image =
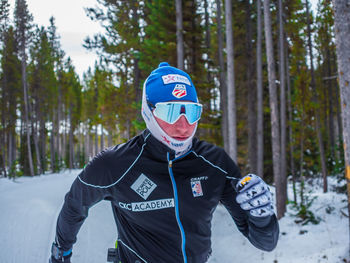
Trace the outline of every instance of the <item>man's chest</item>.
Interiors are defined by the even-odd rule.
[[[219,201],[224,184],[224,178],[214,169],[203,167],[202,163],[194,163],[191,167],[187,163],[175,162],[171,164],[164,162],[160,162],[144,163],[141,161],[131,169],[127,175],[118,183],[114,204],[121,212],[131,219],[139,220],[139,218],[157,215],[166,218],[174,215],[174,210],[178,209],[180,213],[184,216],[188,214],[203,217],[209,216]]]

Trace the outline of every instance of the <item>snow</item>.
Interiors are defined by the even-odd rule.
[[[229,263],[233,262],[248,263],[264,262],[275,263],[334,263],[347,262],[349,246],[348,219],[343,213],[347,214],[347,201],[346,196],[332,191],[332,187],[336,184],[335,179],[329,178],[330,191],[324,195],[320,187],[313,187],[311,196],[317,196],[311,208],[315,215],[321,218],[321,222],[317,225],[309,224],[304,226],[295,223],[295,211],[289,205],[287,215],[280,220],[280,238],[276,249],[271,252],[264,252],[253,247],[245,237],[239,233],[232,219],[222,206],[218,206],[213,218],[212,235],[212,242],[213,254],[208,263]],[[52,174],[39,176],[32,178],[25,177],[12,181],[4,178],[0,179],[0,263],[26,263],[48,262],[51,244],[54,238],[57,217],[63,203],[63,197],[80,170],[67,171],[57,174]],[[89,216],[83,225],[78,235],[78,242],[74,245],[72,263],[87,263],[106,262],[107,248],[113,247],[117,233],[109,202],[101,202],[89,210]]]

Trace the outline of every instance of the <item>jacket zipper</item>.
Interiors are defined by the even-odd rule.
[[[175,204],[175,214],[177,222],[181,235],[182,242],[181,249],[182,247],[182,252],[184,263],[187,263],[187,258],[185,248],[186,240],[184,230],[181,222],[180,219],[178,204],[178,199],[176,183],[174,178],[172,169],[173,163],[173,162],[174,161],[170,160],[169,153],[167,153],[168,165],[168,169],[172,184],[174,194]]]

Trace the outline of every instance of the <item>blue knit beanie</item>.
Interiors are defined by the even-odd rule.
[[[197,103],[198,101],[196,90],[189,75],[185,72],[181,70],[170,66],[167,62],[163,62],[159,64],[158,68],[152,71],[145,84],[146,92],[146,101],[154,107],[157,102],[178,101],[189,101]]]
[[[198,122],[196,125],[191,135],[185,140],[178,140],[169,136],[158,124],[152,112],[153,108],[158,102],[179,101],[188,101],[197,103],[198,101],[196,90],[189,75],[183,71],[174,67],[171,67],[167,62],[162,62],[150,75],[144,84],[143,89],[142,104],[141,113],[147,127],[153,136],[158,140],[171,149],[175,151],[176,156],[179,156],[189,151],[192,145],[192,140],[197,128]]]

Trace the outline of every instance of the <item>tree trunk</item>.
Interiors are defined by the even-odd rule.
[[[74,132],[72,120],[72,112],[71,114],[72,109],[70,107],[69,112],[70,125],[69,134],[69,169],[71,169],[75,168],[74,165],[74,141],[73,132]]]
[[[101,152],[104,148],[104,137],[103,126],[101,123],[101,143],[100,141],[101,148]]]
[[[315,112],[316,122],[316,128],[318,140],[319,149],[320,153],[320,158],[322,170],[323,178],[323,188],[324,192],[327,192],[327,174],[326,159],[324,150],[323,141],[320,122],[319,103],[316,88],[314,72],[313,59],[312,47],[311,28],[310,24],[309,7],[309,2],[310,1],[306,0],[306,9],[307,21],[308,41],[308,45],[310,61],[311,71],[311,81],[310,85],[313,93],[312,99],[314,103],[316,106]]]
[[[55,162],[55,145],[54,147],[55,141],[55,137],[54,132],[52,132],[50,138],[50,161],[51,171],[54,172],[56,171]],[[55,118],[53,118],[53,126],[52,130],[55,130]]]
[[[66,162],[66,156],[67,142],[67,126],[68,120],[67,122],[67,118],[65,115],[64,120],[63,130],[62,139],[62,155],[61,159],[65,161],[63,162]],[[69,162],[68,164],[66,163],[66,167],[69,166]]]
[[[228,131],[229,149],[228,154],[236,163],[237,159],[237,152],[236,129],[236,115],[235,94],[234,71],[234,51],[232,19],[232,4],[231,0],[225,0],[225,10],[226,32],[226,39],[227,61],[227,93],[228,101],[227,105],[228,127]]]
[[[37,163],[37,168],[39,169],[36,171],[40,173],[38,174],[42,174],[43,172],[40,158],[41,156],[39,148],[38,137],[38,124],[37,119],[34,123],[33,121],[32,131],[34,143],[35,150]]]
[[[204,3],[205,21],[205,43],[207,50],[209,50],[211,46],[210,41],[211,43],[210,30],[209,14],[208,9],[208,0],[205,0]],[[208,72],[209,74],[209,71]]]
[[[334,121],[334,95],[333,80],[331,79],[327,81],[327,82],[329,97],[328,95],[329,105],[329,131],[330,143],[332,158],[334,159],[335,142]],[[329,46],[327,46],[326,56],[327,62],[327,71],[329,77],[330,75],[330,78],[332,74],[330,50]]]
[[[340,144],[343,140],[343,136],[342,138],[343,133],[342,124],[341,110],[340,101],[339,87],[337,85],[335,89],[336,93],[336,100],[335,100],[337,112],[337,118],[338,136],[338,144]],[[334,53],[333,52],[332,56],[334,60],[334,63],[336,63],[337,61],[336,54]],[[334,68],[336,69],[338,67],[334,64],[333,67]],[[343,152],[339,153],[339,151],[338,152],[340,155]]]
[[[290,163],[290,173],[292,174],[293,188],[293,195],[294,203],[297,204],[296,180],[295,168],[294,161],[293,152],[294,154],[294,145],[292,127],[291,122],[292,124],[293,116],[292,118],[293,111],[292,107],[291,90],[291,85],[289,69],[289,60],[288,49],[288,45],[287,41],[285,41],[285,56],[286,68],[287,94],[288,116],[288,120],[289,124],[288,127],[289,143]],[[286,40],[286,36],[285,39]]]
[[[30,132],[29,116],[28,95],[27,82],[26,69],[25,52],[23,49],[22,53],[23,55],[21,63],[22,78],[22,82],[24,98],[25,123],[24,128],[24,132],[26,135],[27,143],[27,147],[28,159],[30,176],[34,176],[34,171],[32,155],[31,149]]]
[[[93,137],[91,133],[90,132],[89,130],[88,136],[89,142],[88,141],[89,148],[88,146],[89,152],[89,160],[93,158],[94,154],[93,139]]]
[[[84,123],[83,125],[84,129],[85,141],[84,140],[85,147],[84,145],[85,155],[84,153],[85,157],[84,162],[86,164],[88,162],[90,154],[89,151],[89,133],[88,124]]]
[[[300,205],[304,205],[305,207],[304,196],[304,171],[303,167],[304,157],[304,142],[305,134],[304,132],[306,124],[305,123],[305,111],[306,113],[305,104],[305,91],[306,87],[302,85],[301,90],[301,101],[302,105],[301,109],[300,126],[300,161],[299,165],[300,183]],[[300,71],[298,67],[298,74],[300,74]]]
[[[57,110],[56,129],[57,129],[55,132],[57,138],[56,139],[55,150],[56,154],[55,158],[56,162],[55,165],[58,165],[58,167],[54,167],[58,170],[60,169],[61,157],[61,142],[60,130],[61,118],[61,113],[62,107],[61,109],[62,101],[62,94],[61,87],[62,86],[58,85],[58,93]],[[60,78],[61,78],[60,74],[59,77]]]
[[[279,118],[278,103],[276,83],[276,77],[274,55],[272,33],[271,23],[270,6],[270,0],[264,0],[264,24],[265,30],[266,48],[268,67],[269,91],[270,112],[271,124],[271,134],[273,158],[273,166],[274,180],[276,187],[277,215],[278,219],[284,216],[286,209],[286,204],[284,200],[285,193],[284,192],[283,184],[280,172],[281,170],[280,135]]]
[[[94,154],[93,154],[94,156],[98,154],[99,153],[98,142],[98,124],[96,124],[95,127],[95,145]]]
[[[5,147],[1,147],[1,156],[3,167],[3,171],[4,177],[7,177],[6,164],[6,156]],[[5,141],[5,133],[4,131],[0,133],[0,137],[3,140],[1,140],[4,146],[5,144],[6,146]]]
[[[221,131],[223,139],[224,148],[227,153],[228,151],[228,143],[229,145],[228,137],[228,133],[227,106],[227,92],[225,76],[225,69],[223,53],[223,36],[222,31],[221,8],[221,2],[220,0],[216,0],[217,10],[217,27],[218,49],[219,71],[220,93],[220,98],[221,120],[222,124],[221,127]]]
[[[7,145],[8,152],[7,156],[9,157],[7,157],[8,163],[7,165],[10,169],[12,166],[12,164],[14,160],[13,155],[13,136],[12,132],[9,132],[8,135],[8,142],[3,142],[7,144],[3,144],[3,145]],[[4,151],[6,148],[7,147],[3,147]],[[3,152],[6,153],[6,151]]]
[[[51,157],[50,160],[51,166],[51,170],[52,172],[56,171],[55,162],[56,164],[56,150],[57,152],[56,143],[58,134],[57,133],[58,128],[57,127],[58,124],[56,120],[56,115],[55,111],[53,111],[52,116],[52,126],[50,140],[50,153]]]
[[[279,59],[280,89],[280,108],[281,130],[281,165],[280,169],[281,183],[283,194],[283,198],[280,202],[287,203],[287,177],[286,173],[287,167],[286,156],[287,152],[286,141],[287,137],[286,130],[287,132],[286,125],[286,95],[285,88],[286,84],[285,75],[285,54],[284,47],[285,43],[284,38],[284,27],[283,22],[284,10],[282,0],[278,0],[279,33]]]
[[[264,170],[263,163],[264,146],[263,137],[264,139],[263,132],[263,121],[264,117],[263,104],[263,87],[262,64],[262,35],[261,0],[257,0],[257,55],[256,53],[257,59],[257,174],[263,178]]]
[[[142,98],[142,90],[140,86],[141,70],[140,72],[139,63],[139,59],[138,54],[134,56],[133,61],[134,66],[133,69],[134,82],[134,86],[136,97],[136,102],[141,102]],[[133,1],[132,5],[133,13],[132,18],[134,27],[138,27],[139,23],[139,16],[137,8],[138,4],[138,1],[134,0]],[[135,39],[137,39],[137,32],[139,31],[134,29],[135,34],[134,35]],[[142,119],[141,115],[139,113],[138,118],[140,122]],[[141,52],[138,49],[137,52]]]
[[[184,49],[183,30],[183,25],[182,6],[182,0],[176,0],[176,28],[177,48],[177,67],[182,70],[184,69]]]
[[[112,131],[109,130],[108,133],[108,138],[107,136],[108,143],[108,147],[114,146],[113,145],[113,138]]]
[[[335,32],[338,67],[338,72],[340,91],[342,110],[343,136],[343,140],[345,160],[345,176],[347,184],[348,208],[348,214],[350,215],[350,102],[349,104],[350,98],[350,42],[350,3],[346,0],[333,0],[335,16]],[[349,229],[350,227],[350,217],[349,217]],[[350,255],[350,248],[349,253]]]
[[[253,57],[252,53],[253,49],[252,44],[252,37],[251,14],[251,5],[249,0],[245,0],[246,14],[246,25],[247,29],[246,38],[246,50],[247,58],[246,56],[247,66],[247,81],[246,85],[247,89],[248,111],[248,152],[249,172],[256,174],[257,172],[257,138],[256,133],[257,127],[256,104],[256,90],[254,89],[253,76],[254,72],[253,63]]]

